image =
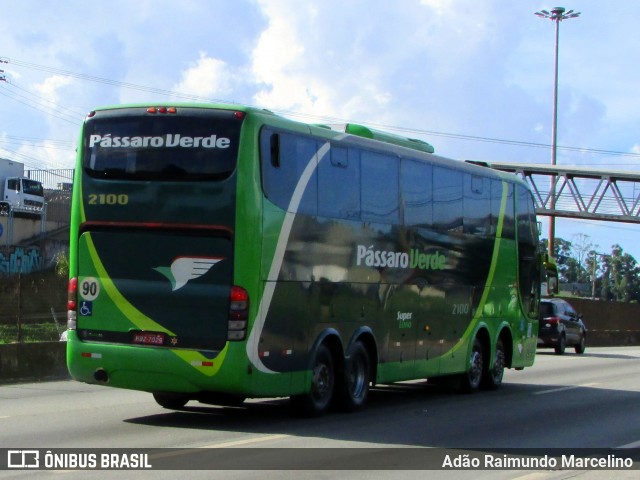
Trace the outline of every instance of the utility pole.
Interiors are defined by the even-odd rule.
[[[553,112],[552,135],[552,142],[551,165],[556,166],[557,146],[557,117],[558,95],[558,64],[559,42],[559,25],[562,20],[579,17],[580,13],[572,10],[566,11],[564,7],[554,7],[551,11],[543,10],[534,13],[539,17],[549,19],[555,22],[555,55],[554,78]],[[550,256],[554,256],[555,230],[555,216],[554,212],[555,208],[556,182],[556,177],[553,175],[550,193],[550,210],[553,212],[549,218],[549,228],[548,251]]]
[[[7,82],[4,70],[0,69],[0,82]],[[0,59],[0,63],[8,63],[8,61]]]

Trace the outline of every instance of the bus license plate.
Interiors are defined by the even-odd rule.
[[[154,345],[163,345],[165,340],[165,333],[142,332],[134,334],[133,343],[137,344]]]

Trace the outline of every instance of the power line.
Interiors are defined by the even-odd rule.
[[[499,139],[487,137],[458,134],[445,133],[426,130],[406,128],[380,124],[369,124],[375,126],[389,130],[399,131],[407,133],[411,133],[452,138],[465,140],[504,144],[524,147],[547,148],[551,148],[551,144],[503,139]],[[562,146],[558,145],[557,148],[562,150],[605,155],[626,156],[636,158],[640,158],[640,153],[625,152],[608,150],[568,146]]]
[[[59,74],[73,78],[124,88],[162,95],[170,96],[197,101],[216,102],[225,102],[224,100],[216,99],[212,99],[195,95],[182,93],[158,88],[145,86],[132,83],[119,81],[75,72],[53,67],[46,66],[5,57],[0,57],[0,61],[14,65],[46,72]]]
[[[26,106],[34,109],[68,123],[78,126],[81,124],[84,115],[79,115],[79,119],[75,116],[66,113],[64,108],[52,108],[45,103],[42,98],[34,94],[30,95],[37,97],[37,102],[25,95],[17,92],[0,89],[0,94],[10,99]],[[12,88],[18,88],[10,83],[6,83]]]
[[[70,141],[63,140],[45,139],[30,137],[3,135],[0,138],[0,144],[14,144],[23,145],[25,144],[38,147],[45,143],[48,148],[67,150],[75,150],[75,143]]]
[[[6,57],[0,57],[0,62],[7,63],[35,70],[58,74],[82,80],[100,83],[108,85],[193,101],[220,103],[234,103],[227,100],[210,98],[163,89],[109,79],[75,72],[58,68],[23,61]],[[415,135],[434,136],[469,141],[501,144],[524,147],[551,149],[551,144],[470,135],[404,127],[363,121],[354,123],[363,123],[373,127]],[[602,149],[557,145],[558,150],[601,155],[618,156],[633,158],[640,158],[640,153],[626,152]],[[273,112],[285,116],[307,118],[326,123],[345,123],[349,121],[344,119],[277,109]]]
[[[0,151],[0,155],[6,155],[17,159],[27,167],[27,168],[36,170],[47,169],[51,166],[62,169],[73,168],[68,165],[63,165],[50,159],[38,158],[12,149],[2,148]]]
[[[60,111],[67,111],[74,116],[80,116],[82,119],[86,113],[86,109],[84,110],[75,109],[71,107],[67,107],[60,104],[52,100],[42,96],[29,91],[19,86],[14,82],[8,82],[11,87],[24,92],[24,94],[35,98],[37,102],[45,106],[52,107]]]

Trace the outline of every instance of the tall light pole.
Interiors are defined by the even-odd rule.
[[[559,25],[562,20],[579,17],[580,13],[572,10],[566,11],[564,7],[554,7],[551,11],[543,10],[534,13],[539,17],[549,19],[555,23],[555,55],[554,78],[553,114],[552,131],[552,144],[551,165],[556,166],[557,144],[557,117],[558,95],[558,63],[559,41]],[[554,252],[555,226],[555,217],[553,213],[555,206],[556,177],[553,175],[550,193],[550,209],[552,213],[549,220],[549,228],[548,251],[550,256],[553,256]]]

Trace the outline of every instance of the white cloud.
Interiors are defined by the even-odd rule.
[[[205,52],[200,52],[199,59],[186,70],[182,73],[180,82],[172,88],[176,92],[205,97],[228,95],[232,91],[234,81],[236,78],[228,64],[221,60],[207,56]]]
[[[59,97],[59,90],[63,87],[72,84],[72,80],[69,76],[55,75],[45,79],[42,83],[34,85],[34,89],[46,100],[53,103],[58,103]]]
[[[434,109],[437,104],[448,103],[446,92],[467,86],[480,72],[490,68],[482,58],[487,56],[486,45],[494,42],[492,8],[467,4],[463,16],[452,0],[427,0],[387,4],[361,1],[343,2],[328,0],[310,5],[305,2],[285,0],[262,0],[257,3],[268,23],[253,49],[250,71],[258,87],[253,96],[253,103],[276,110],[300,112],[320,116],[380,123],[406,123],[414,111],[423,122],[425,111]],[[422,128],[435,128],[435,125],[423,124]]]
[[[295,22],[291,15],[287,15],[286,10],[279,8],[280,4],[269,2],[263,2],[261,6],[269,20],[268,26],[259,38],[253,51],[251,68],[255,81],[263,87],[254,95],[255,100],[259,105],[287,109],[309,104],[318,95],[311,92],[312,87],[301,76],[299,65],[303,60],[305,49],[298,35]]]
[[[301,113],[317,117],[331,117],[335,119],[371,118],[379,121],[381,117],[377,112],[388,110],[388,105],[393,97],[393,92],[386,84],[389,74],[375,58],[379,52],[382,57],[395,47],[385,44],[383,49],[371,53],[370,37],[377,41],[379,37],[377,23],[366,17],[361,20],[362,33],[353,27],[354,14],[361,18],[362,3],[345,4],[329,1],[312,5],[284,0],[280,1],[261,1],[259,5],[268,22],[253,50],[250,70],[258,87],[253,96],[255,104],[276,110]],[[341,12],[339,17],[335,16],[338,6]]]

